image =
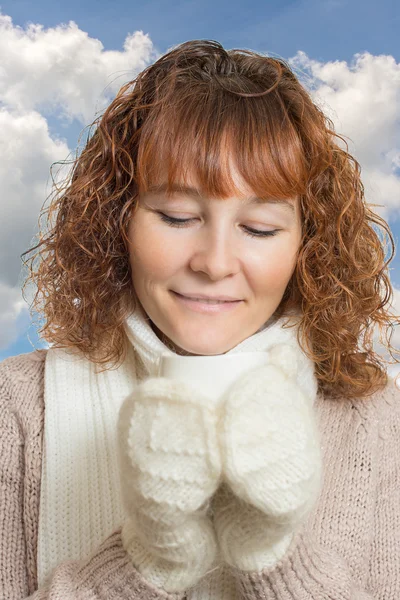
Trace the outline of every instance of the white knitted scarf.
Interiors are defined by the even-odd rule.
[[[45,416],[38,540],[38,587],[45,585],[57,564],[74,559],[86,559],[116,529],[121,525],[125,517],[120,491],[116,431],[119,409],[136,382],[144,377],[157,375],[159,359],[162,353],[174,354],[156,335],[143,308],[138,304],[137,310],[129,316],[124,325],[130,344],[126,360],[119,368],[96,374],[93,363],[70,351],[50,347],[46,355],[44,392]],[[269,319],[260,330],[231,349],[228,353],[259,351],[267,350],[277,343],[288,343],[298,350],[304,368],[299,370],[299,376],[306,378],[315,395],[317,387],[313,364],[301,350],[296,340],[297,327],[282,329],[282,323],[287,320],[288,315],[278,320]],[[191,600],[209,598],[207,584],[203,581],[197,594],[195,589],[190,592]],[[224,590],[234,585],[226,568],[220,567],[218,577],[223,579]],[[208,576],[215,579],[215,571]]]

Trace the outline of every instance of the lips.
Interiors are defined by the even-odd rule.
[[[187,299],[195,301],[212,302],[236,302],[240,301],[240,299],[230,298],[232,297],[223,296],[209,297],[200,295],[196,296],[195,294],[189,294],[191,295],[183,294],[179,293],[173,290],[170,290],[174,293],[181,297],[187,298]]]
[[[233,310],[243,302],[241,300],[235,301],[224,301],[220,302],[212,301],[208,302],[203,299],[197,300],[192,299],[171,290],[171,291],[180,305],[191,311],[212,315],[216,315],[222,313]]]
[[[209,304],[226,304],[234,302],[235,301],[227,301],[215,299],[201,298],[190,297],[182,295],[179,296],[190,301],[195,302]]]

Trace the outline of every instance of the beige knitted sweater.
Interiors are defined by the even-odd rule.
[[[319,396],[316,406],[323,440],[324,486],[315,510],[284,556],[275,567],[258,572],[248,573],[233,569],[239,595],[244,600],[398,600],[400,596],[400,392],[391,378],[384,391],[362,400],[333,399]],[[149,584],[134,567],[122,545],[119,527],[87,560],[66,562],[58,566],[49,585],[37,591],[36,562],[44,413],[44,368],[46,349],[8,358],[0,364],[0,599],[14,600],[26,598],[62,600],[108,600],[115,599],[138,600],[185,599],[185,594],[169,594]]]

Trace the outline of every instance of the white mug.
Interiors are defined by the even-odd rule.
[[[188,356],[161,354],[158,371],[158,376],[161,376],[187,382],[199,387],[201,392],[209,396],[219,398],[236,379],[245,372],[259,365],[265,364],[268,360],[268,353],[264,351],[255,351],[251,352],[235,353],[207,356],[200,355],[196,356]]]

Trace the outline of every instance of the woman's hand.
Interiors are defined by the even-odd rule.
[[[119,436],[122,494],[129,516],[122,530],[124,546],[131,556],[133,563],[147,580],[167,591],[182,591],[195,584],[212,565],[217,553],[217,543],[214,529],[207,513],[211,499],[220,482],[221,470],[221,459],[217,440],[218,401],[203,395],[190,385],[161,377],[152,377],[140,383],[122,405],[119,416]]]
[[[272,349],[269,363],[248,371],[232,385],[222,399],[222,410],[219,425],[219,435],[222,459],[222,484],[213,499],[214,524],[222,556],[229,565],[245,570],[259,570],[272,566],[286,553],[295,533],[315,503],[321,487],[322,463],[319,438],[314,411],[314,393],[307,394],[304,386],[300,387],[296,375],[296,354],[288,347]]]

